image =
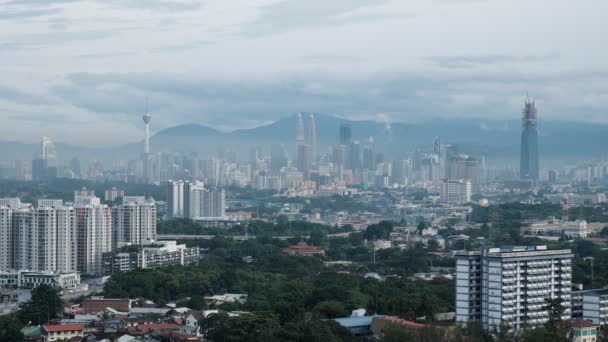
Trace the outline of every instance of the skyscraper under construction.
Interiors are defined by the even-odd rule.
[[[538,140],[537,117],[537,113],[534,101],[527,99],[525,105],[522,116],[523,128],[521,139],[520,170],[520,178],[525,179],[529,179],[535,181],[539,180],[539,161]]]

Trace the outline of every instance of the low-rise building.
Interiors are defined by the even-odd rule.
[[[48,325],[43,325],[43,332],[44,340],[49,342],[61,340],[68,340],[75,337],[84,337],[85,324],[50,324]]]
[[[73,289],[77,288],[81,285],[80,274],[76,272],[62,273],[36,271],[20,270],[9,270],[7,271],[0,271],[0,288],[34,288],[42,284],[58,287],[62,289]]]
[[[589,321],[597,325],[603,326],[607,324],[608,318],[608,289],[600,289],[594,290],[582,291],[582,320]]]
[[[304,242],[301,242],[296,245],[281,250],[285,254],[303,256],[325,256],[325,251],[319,248],[309,245]]]
[[[170,266],[187,265],[197,262],[200,258],[200,247],[188,247],[184,244],[179,245],[174,241],[160,241],[154,244],[140,247],[138,246],[130,246],[126,247],[127,250],[131,248],[138,250],[131,252],[121,252],[117,251],[103,254],[103,261],[105,275],[117,272],[124,272],[139,269],[154,268]]]
[[[572,330],[572,342],[595,342],[597,339],[597,326],[589,321],[581,320],[570,320],[570,326]]]

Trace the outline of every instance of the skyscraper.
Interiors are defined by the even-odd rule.
[[[523,129],[521,137],[520,173],[520,178],[525,179],[529,179],[535,181],[539,180],[539,164],[538,141],[537,118],[537,113],[534,101],[527,99],[524,108],[522,118]]]
[[[351,135],[351,125],[345,123],[340,125],[340,129],[339,133],[340,135],[339,140],[340,138],[339,143],[343,145],[349,145],[351,141],[352,136]]]
[[[300,114],[299,112],[296,117],[296,145],[300,145],[304,143],[304,125],[301,112]]]
[[[316,139],[317,141],[316,132],[316,127],[314,114],[310,113],[312,114],[309,114],[309,123],[306,138],[306,142],[310,147],[310,151],[312,159],[312,162],[315,163],[317,150],[316,149]]]

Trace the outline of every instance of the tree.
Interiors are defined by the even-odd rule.
[[[21,331],[21,325],[14,315],[10,315],[6,316],[0,316],[0,341],[21,341],[23,338]]]
[[[22,323],[29,325],[39,325],[47,323],[50,320],[58,317],[62,310],[62,303],[59,295],[59,291],[57,288],[44,284],[42,284],[32,290],[32,296],[31,300],[22,304],[19,311],[19,318]]]
[[[548,312],[549,320],[545,323],[544,327],[551,341],[556,342],[566,342],[570,341],[570,328],[567,322],[562,321],[562,316],[566,308],[562,304],[562,298],[545,298],[545,304],[546,302],[545,308]]]
[[[401,342],[416,341],[417,339],[414,333],[396,324],[387,324],[384,328],[384,335],[381,337],[380,342]]]
[[[329,319],[346,316],[348,312],[347,311],[342,303],[338,301],[332,300],[327,300],[329,301],[324,301],[317,304],[315,306],[313,309],[313,315],[319,318],[324,319]]]

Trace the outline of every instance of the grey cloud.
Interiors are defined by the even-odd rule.
[[[548,56],[521,56],[503,55],[497,54],[499,55],[482,55],[460,56],[433,56],[428,58],[428,60],[435,63],[439,66],[445,68],[471,68],[485,65],[511,63],[532,63],[544,61],[554,57]]]
[[[31,94],[12,87],[0,85],[0,99],[16,103],[31,105],[40,105],[48,102],[43,98],[43,97]]]
[[[181,11],[188,11],[197,10],[201,8],[203,4],[203,1],[197,0],[180,1],[170,0],[107,0],[99,2],[106,4],[110,4],[113,6],[147,10],[174,11],[176,12]]]
[[[86,41],[106,38],[116,34],[120,31],[105,30],[103,31],[82,31],[78,32],[66,31],[50,31],[41,33],[16,35],[12,40],[0,43],[0,48],[21,49],[36,49],[64,44],[79,41]]]
[[[15,10],[5,10],[0,12],[0,20],[19,20],[38,17],[49,16],[59,14],[63,12],[63,9],[57,8],[49,8],[47,9],[37,9]]]
[[[440,76],[431,76],[421,73],[384,74],[372,78],[355,80],[332,80],[322,77],[292,75],[273,82],[238,82],[206,80],[175,76],[161,76],[153,74],[95,74],[81,73],[68,76],[65,84],[52,89],[53,94],[74,105],[105,116],[109,113],[122,120],[138,121],[145,96],[150,96],[154,104],[155,122],[159,125],[169,125],[188,122],[197,122],[217,127],[237,129],[246,127],[253,116],[255,122],[264,122],[298,111],[309,111],[329,113],[347,117],[352,115],[383,113],[398,121],[421,120],[440,117],[475,118],[519,118],[519,99],[523,100],[526,89],[533,89],[532,96],[539,98],[542,104],[541,113],[555,119],[568,119],[572,111],[584,112],[586,120],[606,120],[604,114],[607,108],[603,105],[608,84],[597,90],[597,96],[588,98],[595,106],[589,106],[584,103],[564,103],[560,96],[550,92],[553,87],[566,92],[576,84],[586,84],[587,78],[570,78],[567,73],[558,78],[543,80],[536,75],[535,83],[531,83],[528,78],[515,75],[510,80],[504,81],[499,77],[462,75]],[[580,89],[574,89],[579,93],[585,93]]]
[[[358,13],[350,15],[344,15],[351,12],[365,8],[371,8],[382,5],[389,1],[383,0],[370,1],[368,0],[345,0],[315,1],[285,0],[274,4],[262,7],[262,14],[254,21],[242,27],[242,34],[246,36],[260,36],[284,33],[288,31],[306,28],[316,28],[326,26],[331,26],[348,24],[358,22],[366,22],[386,19],[405,18],[410,15],[391,13]]]

